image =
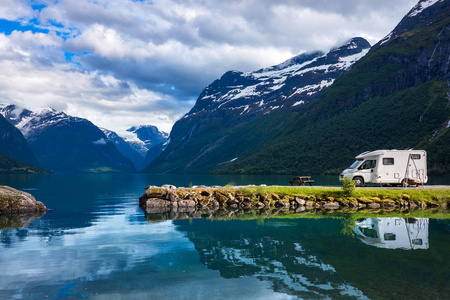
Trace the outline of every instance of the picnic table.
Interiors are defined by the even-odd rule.
[[[290,181],[291,186],[295,185],[293,184],[298,184],[299,186],[303,186],[306,184],[304,183],[309,183],[309,184],[311,187],[313,182],[314,184],[314,180],[311,179],[311,176],[299,176],[297,177],[293,177],[293,179],[294,180]]]

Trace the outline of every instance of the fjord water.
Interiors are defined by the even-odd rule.
[[[348,232],[348,219],[336,218],[312,218],[237,220],[224,221],[207,219],[152,221],[158,218],[146,215],[137,205],[146,185],[160,185],[168,183],[180,186],[199,185],[251,184],[286,184],[290,176],[245,176],[116,174],[112,175],[70,175],[52,174],[48,175],[0,175],[0,183],[29,192],[49,208],[45,215],[22,228],[0,230],[0,299],[68,299],[79,298],[102,299],[312,299],[390,299],[445,299],[450,293],[450,261],[447,256],[450,243],[450,222],[445,220],[418,218],[378,218],[358,220],[355,232]],[[336,178],[315,176],[316,184],[338,184]],[[15,223],[9,220],[0,220],[0,224]],[[386,230],[397,226],[395,230]]]

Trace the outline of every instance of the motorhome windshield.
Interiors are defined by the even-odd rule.
[[[362,162],[362,160],[357,160],[348,168],[350,169],[354,169],[358,167]]]

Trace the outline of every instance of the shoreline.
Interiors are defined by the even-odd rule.
[[[193,186],[188,188],[165,185],[160,187],[154,186],[145,187],[146,193],[139,198],[139,206],[146,212],[150,213],[174,211],[198,211],[203,210],[216,211],[221,209],[230,210],[243,210],[247,211],[276,210],[299,212],[315,210],[374,210],[410,210],[441,209],[445,215],[450,212],[450,186],[433,186],[400,188],[382,187],[363,187],[349,193],[339,187],[303,186],[230,186],[226,187],[216,186]]]

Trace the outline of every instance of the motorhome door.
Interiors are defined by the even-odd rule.
[[[376,160],[365,160],[361,165],[359,168],[359,172],[363,177],[365,183],[370,182],[372,182],[374,175],[374,169],[376,166]]]

